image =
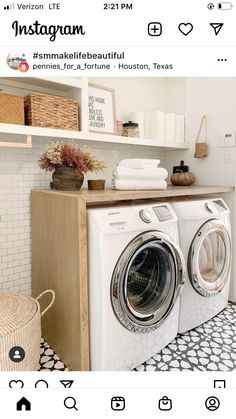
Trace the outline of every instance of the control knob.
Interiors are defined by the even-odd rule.
[[[151,215],[150,211],[146,210],[141,210],[139,213],[139,215],[143,222],[144,221],[146,223],[151,223],[152,219],[152,215]]]
[[[205,209],[210,213],[214,213],[214,205],[211,203],[205,203]]]

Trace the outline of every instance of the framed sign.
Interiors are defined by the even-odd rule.
[[[90,83],[88,89],[88,98],[89,120],[89,131],[92,132],[108,134],[116,134],[116,121],[115,98],[115,94],[114,89],[112,89]]]

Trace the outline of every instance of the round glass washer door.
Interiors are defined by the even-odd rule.
[[[230,235],[224,223],[220,220],[210,220],[203,224],[196,234],[190,248],[188,258],[188,270],[190,281],[195,290],[200,294],[206,297],[217,295],[223,288],[229,279],[229,275],[231,264],[231,240]]]
[[[130,242],[121,255],[117,263],[112,276],[111,287],[111,298],[113,309],[119,321],[128,329],[132,331],[144,333],[156,329],[163,322],[172,309],[181,288],[184,282],[185,274],[185,267],[183,255],[179,247],[166,234],[156,231],[150,231],[140,235]]]

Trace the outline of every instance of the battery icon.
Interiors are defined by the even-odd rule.
[[[231,10],[233,6],[234,5],[230,2],[221,2],[217,4],[218,9],[223,10]]]

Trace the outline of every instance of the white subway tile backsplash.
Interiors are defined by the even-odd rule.
[[[14,247],[21,247],[22,248],[25,244],[25,240],[17,240],[13,242]]]
[[[27,270],[25,270],[17,275],[21,276],[20,277],[20,278],[24,278],[27,279],[30,273],[30,270],[25,271]]]
[[[19,279],[20,278],[20,274],[18,273],[16,273],[11,276],[11,280],[14,281],[15,284],[15,281]]]
[[[43,137],[37,140],[33,139],[33,149],[0,149],[0,289],[7,291],[13,291],[22,292],[29,296],[31,289],[31,248],[30,191],[34,188],[48,188],[51,177],[51,173],[44,173],[38,166],[38,160],[49,141]],[[135,146],[127,146],[116,144],[107,144],[92,142],[90,146],[98,158],[106,161],[107,167],[103,175],[106,179],[107,186],[111,185],[112,170],[121,159],[134,157],[147,158],[153,158],[153,154],[154,156],[161,159],[162,166],[166,166],[166,154],[163,152],[159,152],[152,148]],[[91,178],[95,178],[99,175],[93,174],[86,174],[83,187],[87,187],[87,179]],[[79,146],[84,146],[80,142]]]
[[[15,293],[13,292],[19,292],[19,286],[15,286],[11,287],[11,292]]]
[[[19,265],[19,261],[18,260],[15,260],[8,262],[8,267],[11,268],[18,267]]]
[[[8,255],[8,254],[4,256],[2,256],[2,261],[3,263],[7,262],[7,263],[14,260],[14,256],[12,255]],[[9,264],[8,265],[9,267]]]
[[[20,273],[25,271],[25,266],[19,266],[15,268],[14,269],[14,273]]]
[[[5,291],[10,289],[12,292],[12,288],[14,285],[14,281],[11,280],[6,282],[4,281],[1,285],[1,289]]]
[[[24,227],[20,227],[18,226],[14,228],[14,232],[17,234],[21,234],[25,232],[25,228]]]
[[[7,255],[7,249],[0,249],[0,257],[2,257]]]
[[[6,234],[4,238],[4,236],[1,237],[1,247],[2,249],[6,249],[6,250],[10,248],[11,246],[12,248],[12,242],[8,242],[8,237]],[[1,234],[2,234],[1,230],[0,233]]]
[[[12,245],[8,250],[8,255],[12,255],[20,252],[20,248],[19,247],[15,248],[12,246],[14,246],[13,242]]]
[[[2,269],[2,275],[4,276],[8,276],[12,274],[14,274],[14,272],[15,272],[13,268],[9,268],[5,269]]]
[[[14,282],[14,286],[18,287],[22,287],[21,286],[23,287],[25,284],[25,279],[19,279],[15,281]]]
[[[10,214],[8,215],[2,215],[1,217],[1,221],[4,222],[12,221],[14,217],[12,217],[14,216]]]

